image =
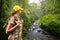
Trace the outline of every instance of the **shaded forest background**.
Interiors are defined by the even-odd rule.
[[[3,25],[5,24],[7,18],[11,16],[12,7],[15,5],[20,5],[24,10],[22,14],[21,13],[21,17],[24,21],[23,26],[23,33],[22,37],[24,37],[26,35],[27,29],[30,25],[30,24],[36,20],[38,20],[38,21],[41,25],[42,28],[45,28],[43,29],[49,32],[49,33],[55,36],[60,37],[60,0],[43,0],[39,3],[38,4],[34,3],[29,4],[28,1],[30,0],[0,0],[0,5],[1,3],[0,8],[0,40],[7,40],[8,35],[5,34],[5,29],[3,29]],[[40,6],[40,4],[41,4],[41,5]]]

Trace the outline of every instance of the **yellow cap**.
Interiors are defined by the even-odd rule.
[[[23,8],[19,7],[21,6],[15,5],[13,8],[14,11],[23,10]]]

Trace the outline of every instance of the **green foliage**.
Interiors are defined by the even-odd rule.
[[[31,18],[33,21],[39,18],[43,13],[41,13],[41,10],[39,5],[41,4],[37,5],[39,4],[34,3],[30,3],[27,8],[28,8],[29,12],[30,12]]]
[[[60,14],[48,14],[42,17],[38,20],[42,25],[43,28],[47,31],[56,36],[60,37],[60,17],[59,16]]]
[[[31,40],[40,40],[38,38],[34,38]]]
[[[59,18],[60,14],[60,5],[59,7],[60,3],[60,0],[44,0],[46,1],[43,0],[41,3],[41,11],[43,14],[43,16],[38,19],[40,20],[38,20],[42,25],[43,28],[47,31],[56,36],[60,37],[60,16]]]
[[[60,0],[46,0],[41,2],[42,6],[41,4],[41,9],[42,11],[41,12],[45,13],[43,14],[52,13],[57,13],[55,14],[60,13],[59,10],[60,12],[60,5],[59,7],[60,3],[59,4]]]
[[[23,37],[22,40],[27,40],[27,38]]]

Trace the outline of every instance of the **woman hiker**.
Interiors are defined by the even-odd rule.
[[[5,28],[6,30],[6,34],[8,34],[9,35],[8,40],[22,40],[22,26],[23,20],[18,17],[20,16],[23,9],[24,8],[19,7],[21,6],[15,5],[13,8],[12,16],[9,18],[7,24]]]

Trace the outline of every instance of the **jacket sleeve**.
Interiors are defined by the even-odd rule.
[[[14,24],[14,17],[11,17],[9,21],[8,20],[8,24]]]

